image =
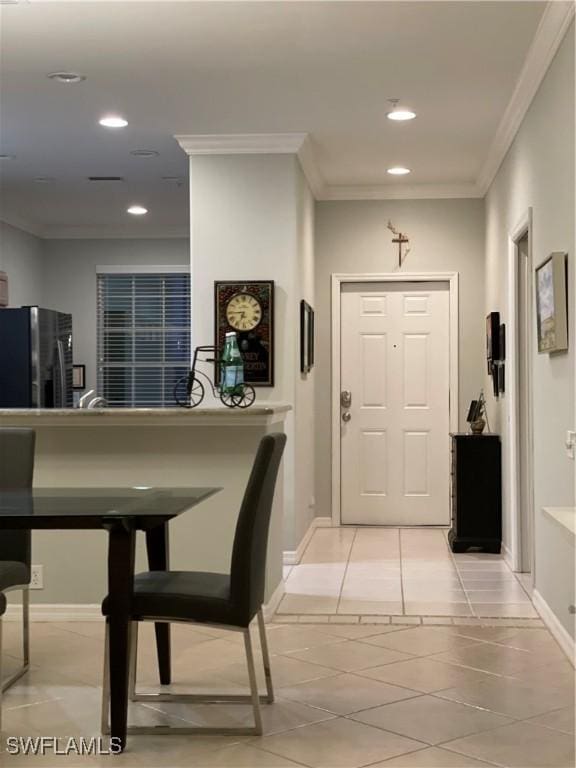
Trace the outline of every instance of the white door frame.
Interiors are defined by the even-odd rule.
[[[508,492],[507,496],[510,525],[510,565],[514,571],[520,571],[522,564],[522,516],[520,508],[520,470],[518,372],[518,243],[528,233],[528,261],[529,279],[528,292],[529,322],[526,334],[528,357],[527,363],[528,379],[526,383],[528,396],[528,422],[525,426],[529,444],[528,449],[528,485],[530,496],[528,514],[531,520],[531,579],[534,583],[535,565],[534,527],[535,523],[533,492],[533,431],[532,406],[533,400],[532,377],[533,353],[533,298],[534,292],[532,246],[532,208],[529,207],[509,234],[508,247],[508,331],[506,340],[508,364],[507,376],[509,383],[507,387],[508,411],[508,425],[509,429],[507,455],[508,477]]]
[[[341,291],[343,283],[408,282],[447,282],[449,286],[449,377],[450,384],[449,411],[450,432],[457,432],[459,422],[459,367],[458,359],[459,349],[459,272],[435,272],[433,273],[370,273],[348,274],[339,273],[331,275],[331,306],[332,328],[331,362],[332,384],[331,394],[332,412],[331,426],[332,470],[332,526],[341,526],[341,472],[340,407],[341,378],[340,365],[341,335],[340,331],[341,315]]]

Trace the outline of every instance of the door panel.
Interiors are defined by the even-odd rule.
[[[361,434],[361,494],[386,496],[387,476],[387,435],[385,431],[367,430]]]
[[[449,417],[449,287],[447,283],[376,283],[372,284],[344,284],[341,296],[341,388],[352,393],[350,408],[342,408],[342,415],[349,413],[349,421],[341,420],[341,518],[343,524],[402,525],[447,524],[449,515],[448,495]]]
[[[386,385],[387,339],[386,334],[361,334],[362,354],[362,384],[363,394],[362,403],[363,407],[386,407]]]

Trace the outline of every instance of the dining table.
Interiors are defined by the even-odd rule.
[[[169,546],[168,525],[170,520],[201,503],[221,490],[217,487],[160,487],[137,486],[122,488],[93,488],[85,487],[63,488],[4,489],[0,491],[0,530],[103,530],[108,532],[107,572],[109,603],[109,617],[110,736],[124,749],[126,744],[128,713],[129,648],[137,530],[145,532],[149,570],[169,570]],[[170,624],[158,622],[155,626],[160,684],[171,683],[170,654]]]

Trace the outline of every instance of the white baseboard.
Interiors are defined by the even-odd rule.
[[[273,617],[285,592],[284,584],[284,580],[282,579],[275,590],[267,603],[263,607],[263,611],[265,620],[268,621]]]
[[[512,571],[514,571],[512,553],[510,549],[503,541],[501,546],[503,558]]]
[[[76,622],[103,621],[103,617],[100,604],[30,604],[30,618],[31,622]],[[22,621],[22,605],[10,603],[7,607],[6,613],[3,618],[7,621]]]
[[[296,550],[285,550],[283,553],[283,565],[297,565],[300,561],[305,550],[316,528],[323,527],[332,527],[332,519],[329,517],[314,517],[311,522],[310,525],[299,544]]]
[[[532,595],[533,602],[536,609],[549,630],[567,656],[572,665],[575,666],[576,652],[576,646],[575,641],[561,623],[541,594],[535,588]]]

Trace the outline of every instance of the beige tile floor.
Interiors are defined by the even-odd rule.
[[[574,764],[574,671],[546,629],[541,627],[511,626],[522,619],[467,620],[468,624],[436,626],[350,622],[346,617],[336,616],[323,623],[273,623],[268,626],[277,702],[264,708],[264,735],[258,738],[247,736],[131,736],[126,753],[118,757],[39,756],[29,757],[0,754],[1,766],[140,766],[214,768],[275,768],[303,766],[310,768],[461,768],[487,766],[518,768],[572,768]],[[103,625],[95,623],[32,624],[33,666],[28,676],[5,695],[2,747],[8,736],[98,737]],[[177,625],[173,627],[174,689],[194,688],[237,691],[248,686],[240,636],[206,628]],[[248,724],[251,709],[236,705],[137,705],[131,707],[131,721],[149,724]],[[142,627],[139,678],[142,687],[155,686],[156,675],[151,625]],[[13,666],[18,645],[17,624],[5,622],[5,658]]]
[[[487,618],[492,617],[537,618],[537,614],[521,582],[509,568],[501,556],[480,553],[452,554],[447,542],[447,531],[443,529],[421,529],[344,527],[316,529],[299,564],[285,569],[285,594],[278,608],[278,614],[288,616],[390,616]]]

